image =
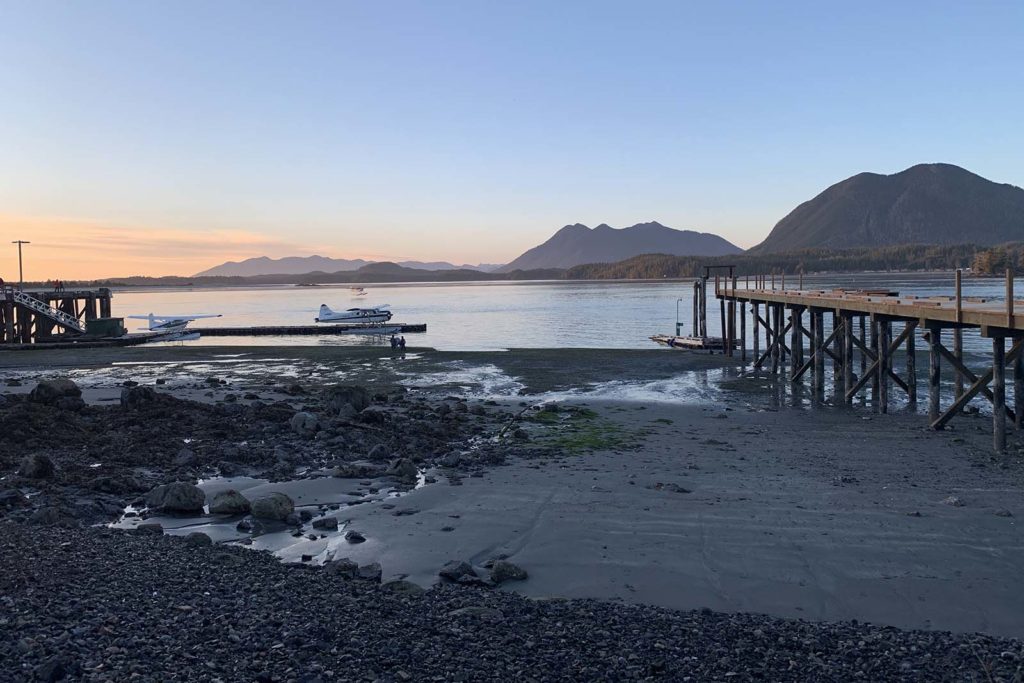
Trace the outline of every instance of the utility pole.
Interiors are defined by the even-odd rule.
[[[32,242],[21,240],[16,240],[11,242],[18,245],[19,263],[19,291],[23,291],[23,280],[22,249],[22,245],[26,244],[30,244]]]

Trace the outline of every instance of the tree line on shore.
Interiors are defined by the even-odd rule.
[[[1014,242],[991,247],[970,244],[950,245],[924,245],[918,244],[846,249],[806,249],[770,254],[743,254],[715,257],[676,256],[661,254],[640,255],[615,263],[585,264],[566,269],[547,269],[492,273],[464,269],[431,271],[408,268],[392,264],[372,264],[358,270],[332,273],[317,272],[300,275],[283,275],[182,277],[178,276],[156,277],[137,276],[88,281],[66,282],[66,286],[114,287],[151,286],[217,286],[361,284],[395,282],[450,282],[454,281],[656,279],[692,278],[702,275],[705,266],[733,265],[737,276],[777,273],[809,273],[875,271],[930,271],[969,268],[977,275],[1001,275],[1009,268],[1016,272],[1024,272],[1024,242]]]

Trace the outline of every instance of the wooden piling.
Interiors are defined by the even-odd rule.
[[[879,412],[885,414],[888,410],[889,371],[891,367],[891,357],[889,351],[889,347],[891,339],[891,323],[885,319],[877,323],[878,333],[878,367],[876,371],[878,386],[878,403],[877,408]]]
[[[928,329],[929,355],[929,424],[935,425],[940,416],[940,391],[941,369],[940,364],[941,354],[940,350],[941,342],[941,327],[931,325]]]
[[[870,349],[875,358],[879,358],[879,325],[875,315],[871,314],[869,323],[870,337]],[[880,377],[879,368],[880,364],[876,364],[872,374],[871,383],[872,406],[877,410],[879,404],[880,393],[879,375]]]
[[[819,402],[823,401],[824,397],[824,356],[823,313],[822,309],[811,308],[811,314],[814,320],[814,326],[813,333],[814,337],[813,346],[813,389],[815,400]]]
[[[916,406],[917,400],[917,382],[916,359],[916,346],[915,342],[916,322],[912,321],[908,321],[906,325],[912,328],[906,340],[906,381],[908,385],[908,401],[912,406]]]
[[[1000,453],[1005,450],[1006,442],[1005,380],[1005,340],[1002,336],[993,337],[992,380],[991,387],[993,395],[993,445],[995,450]]]
[[[758,362],[760,358],[760,345],[759,341],[760,329],[759,310],[760,306],[756,301],[752,305],[753,339],[753,356],[755,363],[755,369],[759,368]]]
[[[801,353],[803,344],[801,331],[800,330],[802,322],[802,310],[798,307],[791,307],[790,312],[791,326],[790,337],[791,370],[789,374],[791,383],[799,381],[797,377],[798,370],[802,363],[801,358]]]
[[[852,324],[852,315],[843,315],[843,392],[846,404],[852,403],[852,399],[851,390],[854,382],[853,377],[853,352],[854,342],[853,340],[854,332]]]

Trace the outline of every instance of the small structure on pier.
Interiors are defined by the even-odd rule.
[[[115,323],[117,319],[111,319],[111,290],[104,288],[93,290],[24,291],[11,286],[0,287],[0,343],[13,344],[28,344],[49,342],[60,343],[88,336],[101,330],[105,333],[120,328],[123,335],[123,326]]]
[[[672,348],[688,350],[706,350],[711,352],[718,351],[732,355],[732,351],[736,348],[735,327],[729,328],[726,323],[726,300],[721,300],[722,327],[723,337],[708,337],[707,288],[712,270],[726,270],[730,280],[734,279],[735,266],[725,265],[722,266],[704,266],[704,275],[693,283],[693,321],[692,334],[688,336],[683,333],[683,326],[679,317],[679,303],[682,299],[677,300],[675,335],[658,334],[650,337],[651,341]],[[735,302],[728,302],[729,321],[735,321]],[[719,279],[717,275],[715,281],[717,290]]]
[[[1005,450],[1007,418],[1018,430],[1024,426],[1024,317],[1014,314],[1024,303],[1014,300],[1012,272],[1007,271],[1004,303],[962,296],[961,275],[957,270],[955,296],[912,297],[885,290],[804,290],[801,277],[798,289],[786,289],[784,277],[780,289],[776,289],[775,277],[759,276],[739,287],[736,277],[716,281],[715,297],[731,306],[723,321],[726,339],[735,328],[735,305],[739,305],[741,355],[746,363],[745,319],[748,305],[753,323],[753,367],[768,368],[772,374],[784,373],[794,385],[809,375],[814,401],[825,400],[826,363],[832,363],[834,400],[850,403],[860,392],[870,390],[872,404],[882,413],[888,412],[890,387],[894,385],[906,393],[909,404],[918,402],[916,340],[919,331],[929,350],[928,392],[929,424],[934,429],[942,429],[979,394],[990,400],[993,411],[993,441],[996,451]],[[993,343],[991,368],[977,375],[963,364],[962,337],[964,329],[976,329]],[[953,404],[942,408],[940,388],[943,361],[954,370],[955,388]],[[1006,406],[1006,365],[1012,365],[1013,407]],[[902,348],[905,367],[898,370],[893,359]],[[943,343],[943,333],[952,332],[952,350]]]

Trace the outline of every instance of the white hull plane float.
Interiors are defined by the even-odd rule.
[[[200,338],[200,333],[189,331],[186,326],[194,320],[221,317],[221,314],[173,315],[165,316],[151,313],[147,315],[127,316],[131,319],[148,320],[148,328],[139,328],[153,333],[153,341],[192,341]]]
[[[392,317],[392,313],[387,305],[371,308],[351,308],[344,311],[334,311],[325,304],[320,306],[319,315],[314,321],[318,323],[383,323],[389,321]]]

